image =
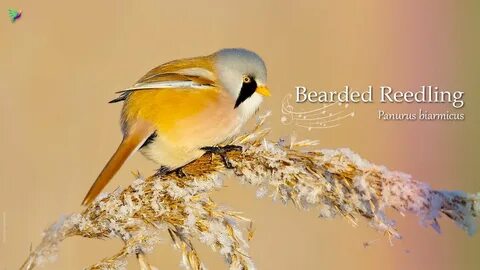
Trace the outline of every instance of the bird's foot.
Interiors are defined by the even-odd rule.
[[[243,150],[242,146],[236,145],[227,145],[223,146],[217,146],[203,147],[200,149],[210,153],[219,154],[226,153],[234,151],[241,151]]]
[[[157,171],[155,174],[156,177],[164,176],[171,173],[175,173],[177,177],[182,178],[187,176],[187,174],[183,171],[182,167],[178,168],[173,170],[165,166],[161,166]]]
[[[175,169],[175,174],[176,172],[177,177],[182,178],[186,177],[187,176],[185,172],[183,171],[182,167]]]
[[[154,175],[156,177],[164,176],[165,175],[171,171],[168,167],[164,166],[161,166],[156,172]]]
[[[216,154],[220,156],[225,167],[229,169],[233,169],[234,167],[231,163],[227,155],[228,152],[235,151],[242,151],[243,148],[241,146],[233,145],[228,145],[224,146],[220,146],[204,147],[200,149],[203,150],[207,152],[212,154]]]

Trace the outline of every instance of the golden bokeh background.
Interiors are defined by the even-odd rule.
[[[0,270],[18,269],[28,253],[31,244],[36,245],[41,240],[41,231],[64,214],[81,210],[80,203],[85,193],[121,139],[118,122],[120,106],[107,104],[114,92],[130,85],[152,67],[172,59],[207,54],[224,47],[246,47],[259,53],[268,65],[269,85],[274,95],[263,104],[263,110],[271,110],[272,139],[295,133],[300,138],[318,139],[325,148],[348,147],[373,162],[406,172],[438,189],[451,189],[472,192],[480,191],[478,169],[480,109],[476,106],[480,100],[478,71],[480,67],[479,4],[474,1],[399,1],[395,4],[389,1],[252,1],[64,1],[6,1],[0,3],[0,212]],[[364,221],[357,229],[341,218],[330,220],[318,219],[315,211],[305,212],[264,199],[256,199],[254,188],[240,185],[233,179],[214,195],[218,202],[240,211],[255,221],[256,233],[249,250],[259,269],[479,269],[479,235],[470,237],[445,218],[441,218],[442,234],[421,226],[415,216],[402,217],[392,212],[404,237],[391,247],[386,238],[372,230]],[[436,85],[446,89],[466,91],[465,121],[389,122],[377,120],[377,109],[401,112],[415,112],[420,108],[441,112],[453,109],[447,105],[360,104],[350,107],[357,115],[336,128],[309,131],[305,129],[281,124],[281,100],[298,85],[321,89],[341,89],[347,84],[355,88],[387,84],[399,89],[415,89],[424,84]],[[116,252],[121,242],[73,238],[62,243],[57,261],[45,269],[80,269]],[[130,171],[152,172],[156,166],[137,154],[122,169],[108,189],[128,185],[133,178]],[[179,269],[180,253],[172,249],[168,236],[149,260],[160,269]],[[227,269],[219,255],[197,243],[201,257],[210,269]],[[7,8],[23,9],[23,17],[13,25],[8,19]],[[136,261],[131,259],[128,269],[138,269]],[[375,241],[365,249],[363,242]]]

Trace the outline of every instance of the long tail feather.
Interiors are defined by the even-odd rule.
[[[98,195],[118,171],[127,159],[137,150],[138,150],[154,131],[153,126],[144,122],[136,122],[126,137],[124,138],[114,154],[105,166],[88,192],[83,200],[82,205],[89,205]]]

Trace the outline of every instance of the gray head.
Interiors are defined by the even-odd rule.
[[[217,72],[219,81],[223,88],[229,92],[235,99],[235,108],[240,110],[249,116],[258,108],[264,96],[269,96],[270,94],[266,86],[267,76],[267,72],[265,64],[261,58],[255,53],[245,49],[234,48],[230,49],[222,49],[214,54],[215,62],[215,68]]]

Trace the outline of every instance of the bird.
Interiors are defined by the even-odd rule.
[[[123,138],[119,146],[98,176],[83,200],[82,205],[90,205],[129,157],[136,152],[140,152],[147,158],[160,165],[160,171],[168,172],[178,170],[182,174],[181,167],[193,161],[209,151],[222,150],[219,146],[238,134],[247,121],[257,112],[264,98],[271,95],[267,85],[267,68],[262,58],[254,52],[243,48],[225,48],[208,55],[170,61],[150,70],[131,87],[118,92],[119,96],[108,103],[123,102],[120,120]],[[229,165],[224,155],[221,155],[224,161]],[[233,147],[225,146],[227,152]]]
[[[8,14],[12,23],[13,23],[17,20],[21,18],[22,15],[22,11],[20,10],[18,11],[14,9],[8,9]]]

